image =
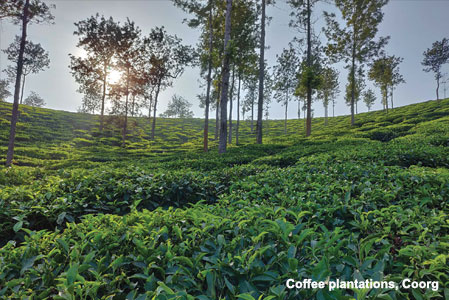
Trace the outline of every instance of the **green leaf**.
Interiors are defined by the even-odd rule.
[[[76,264],[70,267],[66,274],[67,282],[68,285],[72,285],[75,281],[78,274],[78,265]]]
[[[14,232],[18,232],[22,227],[23,225],[23,221],[20,221],[16,223],[13,227]]]

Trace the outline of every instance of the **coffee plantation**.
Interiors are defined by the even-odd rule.
[[[231,145],[225,155],[216,154],[217,142],[211,138],[216,121],[211,121],[210,152],[202,153],[202,119],[159,119],[155,139],[150,139],[150,122],[145,118],[130,118],[130,131],[125,149],[121,145],[121,136],[111,120],[107,121],[103,133],[99,131],[97,116],[21,106],[14,167],[0,167],[0,299],[218,299],[449,299],[449,99],[399,107],[392,110],[358,114],[356,124],[352,127],[347,116],[331,118],[326,127],[322,118],[314,118],[312,137],[304,138],[304,120],[289,120],[284,134],[284,121],[264,121],[264,145],[254,145],[255,135],[246,121],[240,125],[240,145]],[[438,291],[431,287],[360,289],[286,289],[287,280],[340,281],[365,280],[401,282],[405,277],[411,281],[439,282]],[[2,154],[6,152],[11,104],[0,102],[0,137]]]

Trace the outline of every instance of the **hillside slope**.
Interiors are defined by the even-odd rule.
[[[0,169],[0,298],[67,299],[205,299],[361,299],[426,299],[443,298],[449,296],[449,222],[449,99],[400,107],[387,113],[379,111],[357,115],[355,127],[349,126],[349,117],[331,118],[328,127],[320,117],[314,120],[312,138],[303,137],[303,120],[290,120],[285,135],[282,121],[265,122],[265,145],[254,145],[249,122],[242,124],[242,145],[230,147],[225,155],[201,152],[202,120],[159,119],[158,139],[149,142],[147,119],[136,119],[126,150],[119,146],[119,132],[110,125],[102,137],[98,132],[98,120],[92,116],[23,107],[15,167]],[[427,288],[409,289],[404,287],[376,289],[286,289],[287,278],[301,279],[310,278],[316,281],[366,279],[393,281],[399,284],[403,278],[439,283],[438,289]],[[2,103],[0,112],[2,152],[6,152],[8,104]]]

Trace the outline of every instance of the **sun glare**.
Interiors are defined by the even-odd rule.
[[[121,73],[120,72],[116,70],[112,70],[111,72],[110,70],[109,77],[108,75],[109,79],[110,80],[108,80],[110,84],[116,84],[120,81],[121,77]]]

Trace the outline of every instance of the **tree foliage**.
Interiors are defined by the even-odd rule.
[[[388,96],[390,89],[394,88],[394,86],[404,82],[403,76],[399,72],[399,65],[403,60],[402,58],[394,56],[384,56],[377,59],[373,62],[369,71],[368,76],[370,80],[374,81],[376,86],[380,87],[383,98],[384,107],[388,110]]]
[[[31,91],[29,96],[25,98],[24,103],[26,105],[32,106],[35,107],[42,107],[46,105],[46,104],[43,98],[40,97],[36,92],[32,91]]]
[[[161,113],[161,117],[165,117],[186,118],[192,118],[193,116],[193,112],[191,109],[192,104],[182,97],[174,94],[171,100],[168,104],[167,110],[162,114]]]
[[[374,93],[372,89],[369,89],[363,93],[363,101],[366,105],[368,109],[368,111],[370,111],[376,100],[375,94]]]
[[[11,94],[8,88],[9,88],[9,81],[6,79],[1,79],[0,82],[0,101],[5,101],[6,99],[7,98],[11,96]]]

